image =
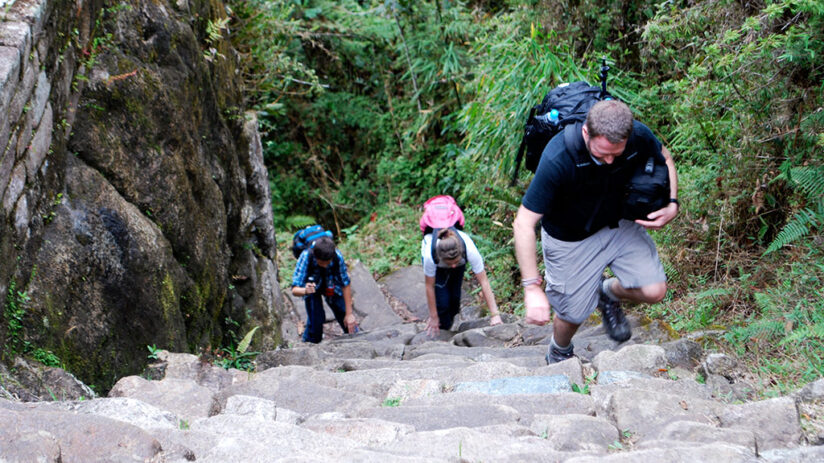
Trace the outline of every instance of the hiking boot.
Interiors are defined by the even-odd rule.
[[[627,341],[631,336],[631,329],[629,323],[624,314],[619,301],[615,301],[605,294],[601,288],[599,307],[601,311],[604,326],[606,332],[611,339],[620,343]]]
[[[551,364],[561,362],[565,360],[570,359],[574,357],[573,352],[573,345],[571,342],[567,351],[563,351],[556,346],[554,342],[550,342],[545,358],[548,365]]]

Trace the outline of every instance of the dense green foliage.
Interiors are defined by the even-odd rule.
[[[721,326],[727,333],[714,347],[733,350],[751,361],[754,368],[780,388],[824,374],[821,283],[824,279],[821,248],[824,198],[824,4],[814,0],[655,2],[639,0],[521,1],[297,0],[234,1],[233,39],[244,53],[249,98],[260,109],[276,219],[281,244],[297,226],[315,219],[336,231],[346,252],[365,261],[377,275],[418,261],[417,207],[429,194],[450,193],[465,207],[469,228],[485,256],[493,287],[505,310],[517,312],[521,306],[509,224],[530,176],[524,172],[515,188],[508,185],[526,113],[550,88],[565,80],[597,80],[600,57],[611,61],[610,91],[631,105],[639,118],[656,132],[673,153],[679,171],[682,214],[664,230],[654,233],[673,289],[664,303],[645,309],[649,315],[665,319],[681,332]],[[288,284],[289,262],[282,261],[284,280]]]
[[[3,315],[6,324],[5,329],[5,336],[6,342],[3,348],[3,357],[11,357],[24,351],[23,326],[23,318],[26,312],[26,306],[30,299],[29,295],[24,291],[17,290],[16,283],[13,279],[9,285],[5,300]]]
[[[5,342],[0,353],[0,358],[8,360],[18,355],[28,355],[46,366],[55,367],[63,366],[59,357],[51,351],[38,347],[33,346],[30,342],[25,340],[25,327],[24,320],[31,298],[27,291],[18,290],[16,280],[11,280],[4,303],[3,318],[5,322],[4,330]]]

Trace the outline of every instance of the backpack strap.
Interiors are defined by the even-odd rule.
[[[311,243],[310,247],[314,246],[314,241],[319,238],[326,236],[332,237],[331,231],[325,230],[321,228],[319,230],[314,232],[305,238],[306,243]]]
[[[437,255],[436,249],[437,237],[440,230],[441,229],[434,229],[432,230],[431,241],[431,255],[436,267],[439,262]]]
[[[564,138],[565,148],[574,161],[576,169],[587,167],[593,165],[594,163],[583,141],[583,137],[581,132],[582,128],[582,124],[570,124],[564,128]],[[604,195],[601,195],[592,214],[585,225],[584,229],[589,233],[592,227],[594,220],[599,213],[604,200]]]
[[[332,276],[332,272],[328,266],[326,269],[321,268],[317,263],[317,261],[312,253],[311,249],[307,249],[309,256],[306,273],[307,277],[312,276],[317,276],[320,280],[315,282],[318,288],[323,288],[327,287],[329,283],[328,279]],[[342,277],[340,257],[336,252],[331,262],[335,264],[334,271],[337,274]]]
[[[443,229],[433,229],[432,233],[431,246],[431,255],[434,262],[437,267],[439,261],[437,255],[436,248],[438,232]],[[467,254],[467,248],[465,242],[458,231],[455,227],[447,227],[454,232],[459,239],[462,245],[463,251],[463,257],[464,261],[468,261]]]
[[[567,151],[575,163],[576,168],[589,166],[593,164],[591,157],[585,147],[582,134],[582,123],[578,123],[567,125],[564,129],[564,144]]]

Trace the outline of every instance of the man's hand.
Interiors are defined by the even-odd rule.
[[[304,289],[306,295],[312,294],[316,291],[315,283],[307,283]]]
[[[494,326],[497,325],[502,324],[502,320],[499,314],[496,314],[490,318],[490,326]]]
[[[354,314],[349,314],[344,317],[344,323],[346,326],[349,334],[355,333],[355,331],[358,326],[357,320]]]
[[[438,335],[440,330],[439,325],[439,319],[437,315],[435,316],[430,316],[427,325],[426,330],[429,337],[433,338]]]
[[[663,228],[668,223],[676,217],[678,213],[679,205],[675,203],[669,203],[667,206],[657,211],[652,212],[646,217],[650,220],[643,220],[639,219],[634,222],[646,228],[655,230]]]
[[[526,310],[526,323],[538,325],[545,325],[551,321],[550,312],[550,305],[543,289],[540,285],[529,285],[524,290],[524,298]]]

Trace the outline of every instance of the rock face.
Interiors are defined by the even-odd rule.
[[[236,74],[237,57],[227,41],[208,36],[206,28],[227,15],[222,1],[139,0],[106,4],[89,0],[18,0],[4,2],[5,16],[0,25],[0,211],[0,292],[5,296],[10,292],[23,313],[21,326],[11,333],[0,327],[0,344],[10,346],[11,354],[25,354],[24,343],[52,352],[84,382],[108,388],[115,378],[140,371],[145,364],[147,344],[188,353],[206,346],[226,346],[259,325],[253,349],[270,349],[280,343],[280,290],[278,285],[269,186],[254,114],[244,112]],[[205,57],[203,50],[211,48],[216,53]]]
[[[442,332],[443,340],[419,339],[424,323],[404,323],[372,313],[374,326],[355,335],[328,336],[321,344],[278,349],[259,355],[255,373],[221,369],[190,354],[160,352],[150,380],[137,376],[121,377],[106,399],[21,404],[0,400],[0,420],[11,425],[0,427],[0,461],[39,461],[294,462],[298,461],[423,462],[483,461],[642,462],[690,462],[823,461],[824,450],[815,431],[823,420],[799,416],[799,405],[821,405],[821,384],[815,383],[787,397],[733,403],[724,392],[696,380],[701,365],[689,370],[668,360],[662,345],[673,341],[652,335],[668,331],[649,329],[648,322],[631,317],[638,329],[625,345],[618,345],[592,330],[581,335],[593,349],[591,363],[578,357],[553,365],[545,365],[546,340],[523,336],[526,328],[519,322],[490,327],[481,320],[466,320],[467,331]],[[471,343],[480,337],[461,336],[472,331],[485,332],[487,338],[511,338],[508,344]],[[366,272],[357,272],[360,288],[375,283]],[[698,346],[691,346],[696,360],[711,358]]]

